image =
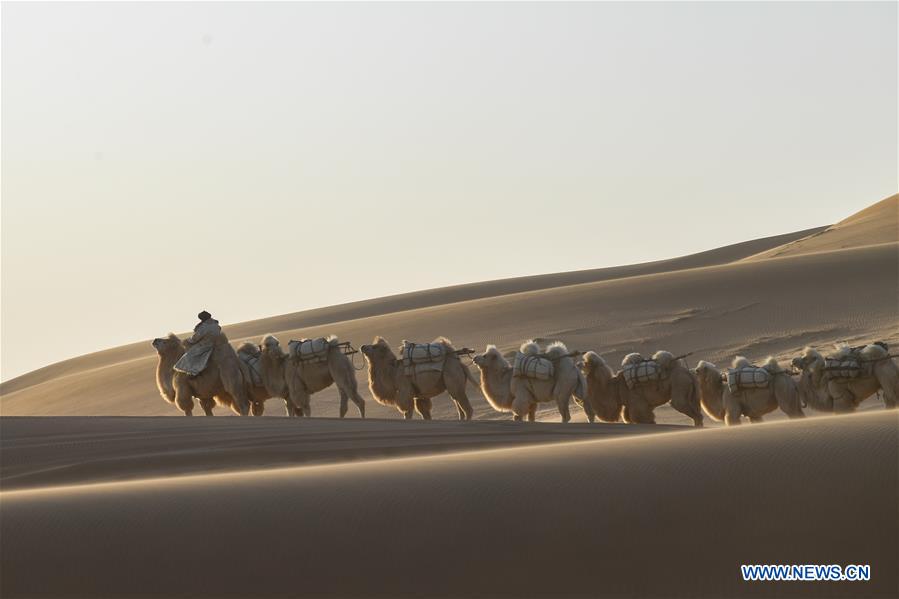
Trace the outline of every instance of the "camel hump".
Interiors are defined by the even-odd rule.
[[[888,356],[888,347],[885,343],[880,342],[872,344],[866,346],[860,350],[859,355],[865,360],[877,360],[885,358]]]
[[[434,345],[442,345],[447,353],[456,352],[450,339],[444,336],[439,336],[433,340],[431,344]]]
[[[736,356],[732,363],[732,369],[738,369],[745,368],[753,366],[751,362],[746,357],[742,356]]]
[[[705,360],[700,360],[696,367],[696,372],[718,372],[717,366],[713,363]]]
[[[659,350],[652,355],[652,360],[658,363],[661,367],[666,368],[672,365],[674,361],[674,355],[670,352],[663,350]]]
[[[532,340],[528,340],[520,346],[520,353],[527,355],[532,355],[540,353],[540,349],[538,344]]]
[[[560,358],[568,354],[568,350],[566,346],[563,342],[559,341],[555,341],[548,346],[546,350],[546,354],[551,358]]]
[[[627,366],[637,364],[644,361],[643,356],[639,353],[633,352],[626,355],[622,360],[621,366]]]
[[[761,367],[770,373],[774,374],[782,372],[783,370],[780,366],[775,358],[769,355]]]

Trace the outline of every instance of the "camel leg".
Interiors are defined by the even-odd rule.
[[[837,394],[833,394],[833,404],[835,413],[850,413],[855,411],[856,407],[855,397],[848,388],[836,387]]]
[[[695,427],[699,428],[703,427],[703,417],[700,405],[696,402],[691,401],[692,397],[692,392],[688,396],[680,395],[672,396],[671,401],[671,406],[676,410],[692,419]]]
[[[258,417],[263,416],[264,412],[264,403],[260,401],[254,401],[251,406],[252,415]]]
[[[311,395],[304,391],[300,392],[295,404],[302,417],[309,418],[311,417]]]
[[[521,421],[529,414],[530,406],[535,403],[529,391],[523,391],[516,396],[512,403],[511,410],[513,414],[513,419],[517,421]]]
[[[416,397],[414,401],[415,406],[415,410],[419,413],[424,420],[430,420],[433,418],[431,416],[432,402],[431,398],[423,397]]]
[[[339,417],[343,419],[348,410],[348,397],[344,390],[338,386],[339,398]]]
[[[537,403],[533,403],[528,407],[527,420],[530,422],[535,422],[536,418]]]
[[[225,391],[233,398],[232,409],[241,416],[247,416],[250,412],[252,402],[247,391],[243,377],[239,374],[235,375],[224,372],[220,367],[219,372]]]
[[[880,392],[884,405],[886,409],[893,409],[897,407],[897,400],[899,400],[899,375],[894,372],[888,372],[883,374],[878,373],[877,380],[881,387]]]
[[[763,417],[761,416],[751,416],[753,417],[749,417],[750,422],[753,423],[759,423],[763,422]]]
[[[742,407],[737,399],[730,395],[726,395],[724,399],[725,417],[725,421],[728,426],[741,425]]]
[[[458,414],[460,420],[471,420],[473,411],[469,398],[468,398],[465,386],[468,378],[462,377],[461,382],[444,380],[448,393],[456,404]]]
[[[348,410],[347,400],[351,400],[356,406],[359,412],[361,418],[365,418],[365,404],[364,400],[358,392],[354,377],[349,385],[334,379],[341,396],[341,418],[345,415]]]
[[[194,401],[192,391],[186,381],[185,381],[178,376],[175,381],[175,405],[183,412],[185,416],[192,416],[192,411],[194,407]]]
[[[570,413],[570,396],[566,395],[561,397],[556,398],[557,406],[561,416],[562,422],[565,423],[569,422],[571,418]]]
[[[591,423],[595,422],[596,415],[591,402],[589,398],[583,402],[583,408],[589,422]]]
[[[206,416],[214,416],[213,409],[216,404],[214,399],[200,399],[199,403],[204,412]]]
[[[630,399],[627,408],[627,417],[629,418],[629,422],[643,424],[655,424],[655,418],[653,410],[646,401],[634,398],[636,399]]]

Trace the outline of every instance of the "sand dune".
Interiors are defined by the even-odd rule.
[[[727,596],[894,597],[899,587],[896,565],[899,560],[899,416],[872,399],[862,404],[867,413],[698,431],[681,427],[510,422],[471,390],[477,418],[504,421],[457,422],[447,397],[435,400],[435,422],[400,422],[395,411],[368,401],[368,419],[132,418],[179,413],[160,399],[154,385],[155,354],[147,341],[51,365],[0,385],[1,595],[86,597],[181,596],[251,597],[320,596],[616,597]],[[760,240],[655,263],[489,282],[413,293],[233,325],[227,329],[233,342],[273,333],[286,338],[334,333],[358,346],[380,333],[393,342],[450,335],[457,344],[481,348],[489,342],[511,351],[525,338],[561,339],[574,349],[595,349],[614,363],[630,350],[646,353],[662,348],[718,362],[735,356],[789,358],[806,345],[878,339],[899,343],[896,299],[899,294],[899,231],[896,195],[833,226]],[[869,583],[742,583],[738,568],[743,563],[871,564]],[[336,415],[336,394],[329,390],[312,398],[316,416]],[[686,418],[664,406],[655,413],[661,423],[688,424]],[[542,421],[558,419],[554,406],[540,411]],[[283,415],[283,402],[272,401],[267,414]]]
[[[52,596],[83,597],[189,596],[246,597],[323,596],[612,597],[729,596],[894,597],[899,584],[899,516],[895,502],[899,488],[896,447],[899,442],[899,416],[893,411],[722,429],[619,438],[266,471],[191,476],[2,492],[3,573],[0,590],[4,597]],[[738,570],[743,563],[871,564],[872,580],[866,583],[743,583]],[[131,421],[118,418],[117,426],[128,431]]]
[[[746,259],[753,260],[789,256],[896,242],[899,229],[899,194],[895,194],[829,227],[811,232],[806,236],[786,242],[781,246],[765,250]]]
[[[594,349],[614,362],[630,351],[650,352],[662,348],[678,353],[695,352],[691,359],[728,360],[737,352],[756,359],[771,354],[787,359],[807,344],[828,344],[838,339],[859,340],[883,338],[891,342],[898,341],[895,298],[899,295],[899,279],[885,274],[899,271],[899,244],[894,243],[859,248],[666,272],[490,297],[296,329],[274,331],[282,338],[334,333],[358,345],[381,333],[397,345],[401,339],[428,339],[448,333],[457,344],[482,348],[489,342],[510,350],[529,337],[564,340],[571,348]],[[177,411],[160,399],[154,385],[155,359],[148,344],[143,357],[69,373],[3,394],[3,415],[177,415]],[[313,408],[318,415],[336,416],[336,395],[332,390],[313,397]],[[449,417],[453,412],[448,398],[435,400],[435,417]],[[499,417],[477,396],[474,402],[478,417]],[[369,402],[374,417],[399,417],[395,411]],[[685,417],[662,410],[662,421],[686,423]],[[283,403],[270,402],[268,413],[282,415]],[[555,417],[549,408],[545,417]]]
[[[374,317],[411,310],[498,296],[583,283],[729,263],[807,236],[825,228],[820,227],[813,229],[744,242],[683,257],[642,264],[513,278],[421,291],[327,307],[226,326],[225,330],[232,339],[255,338],[270,332],[282,332],[346,321]],[[148,339],[140,342],[106,350],[68,360],[39,369],[0,384],[0,394],[7,394],[55,378],[124,363],[153,355]]]
[[[770,354],[786,360],[805,346],[874,339],[899,342],[896,301],[899,291],[899,267],[899,195],[891,196],[832,226],[746,242],[685,257],[638,265],[508,279],[405,294],[237,324],[225,328],[233,342],[257,339],[270,332],[283,339],[334,333],[358,346],[379,333],[397,345],[401,339],[427,340],[447,334],[459,345],[481,348],[492,342],[509,351],[528,338],[561,339],[574,349],[594,349],[615,363],[628,351],[651,352],[661,348],[719,362],[739,353],[758,360]],[[0,414],[9,415],[179,415],[177,411],[159,398],[154,381],[155,354],[146,340],[52,365],[0,384]],[[312,399],[316,415],[336,416],[336,393],[331,389]],[[493,412],[472,388],[478,418],[508,418]],[[434,413],[437,418],[452,417],[454,412],[448,399],[437,399]],[[397,411],[368,402],[371,416],[396,418]],[[658,414],[663,422],[686,423],[680,415],[664,409]],[[268,415],[283,415],[283,403],[269,403]],[[556,418],[554,409],[543,409],[540,418]],[[359,372],[359,381],[365,388],[364,371]]]
[[[213,472],[242,471],[315,463],[328,463],[501,446],[532,444],[665,432],[682,429],[676,426],[628,425],[593,426],[585,424],[542,423],[538,426],[523,427],[511,421],[425,421],[312,419],[186,418],[80,417],[42,418],[17,417],[0,419],[0,487],[5,491],[48,486],[71,485]]]

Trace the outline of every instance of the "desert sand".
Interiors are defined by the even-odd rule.
[[[312,397],[315,420],[285,419],[282,400],[269,401],[266,418],[185,418],[160,398],[154,384],[155,352],[146,340],[44,367],[0,385],[0,595],[85,597],[178,596],[284,597],[289,596],[613,596],[725,596],[894,597],[899,591],[899,415],[871,397],[856,415],[820,415],[731,428],[689,429],[689,419],[664,406],[656,411],[660,425],[560,423],[554,405],[540,410],[538,423],[517,423],[491,409],[475,389],[469,389],[478,422],[458,422],[449,398],[434,399],[435,422],[401,422],[399,412],[371,401],[363,371],[357,372],[370,419],[336,419],[337,395],[332,389]],[[663,349],[722,364],[738,353],[757,361],[771,354],[786,362],[805,346],[877,340],[899,345],[899,195],[894,195],[834,225],[766,238],[654,263],[477,283],[295,313],[226,327],[233,343],[274,332],[281,340],[334,333],[358,347],[380,333],[392,343],[448,335],[457,346],[514,348],[527,338],[564,341],[571,349],[594,350],[616,365],[626,352]],[[871,564],[869,583],[743,583],[738,568],[743,563]]]
[[[123,482],[81,484],[71,477],[61,487],[51,484],[2,492],[3,597],[70,596],[99,597],[154,596],[276,597],[299,596],[620,597],[723,596],[894,597],[898,585],[899,517],[897,513],[899,418],[895,410],[780,422],[751,426],[618,437],[609,435],[581,441],[268,470],[161,477],[153,466],[136,464],[130,455],[121,465],[129,478],[143,472],[153,477]],[[743,583],[738,570],[742,563],[871,564],[872,580],[866,583]],[[69,460],[89,452],[88,445],[51,437],[44,440]],[[49,464],[47,448],[11,453],[36,468]],[[233,442],[250,453],[268,454],[266,435]],[[220,419],[208,432],[215,446],[238,419]],[[159,429],[158,448],[165,445],[166,419],[155,419],[143,432]],[[432,436],[431,423],[411,422],[405,428]],[[110,428],[127,431],[131,420],[121,419]],[[90,481],[98,474],[93,470],[82,473]],[[372,421],[371,433],[385,425]],[[320,430],[334,430],[323,420]]]

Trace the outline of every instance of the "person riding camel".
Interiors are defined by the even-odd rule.
[[[194,328],[194,334],[188,339],[184,341],[186,352],[174,366],[175,370],[194,376],[200,374],[205,368],[214,348],[216,340],[221,332],[221,328],[217,320],[213,319],[210,313],[204,310],[197,315],[200,321]]]

